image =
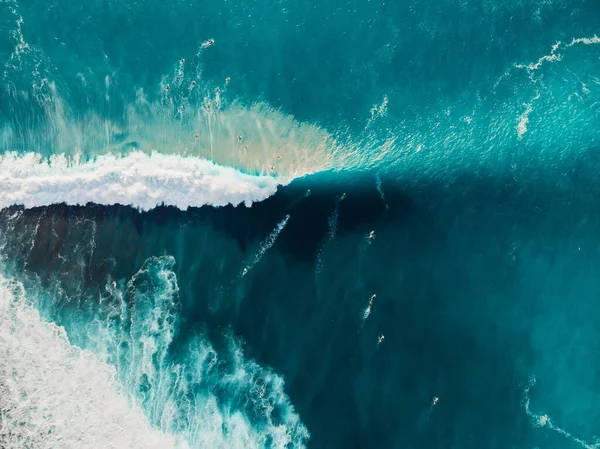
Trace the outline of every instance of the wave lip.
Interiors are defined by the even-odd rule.
[[[253,202],[263,200],[275,193],[279,185],[285,184],[290,180],[268,176],[255,176],[245,174],[233,168],[220,166],[205,159],[157,153],[148,154],[137,151],[123,156],[103,155],[87,162],[80,163],[77,159],[69,159],[63,155],[57,155],[47,159],[36,153],[19,154],[11,153],[0,156],[0,209],[16,204],[30,208],[59,203],[71,205],[84,205],[90,202],[107,205],[118,204],[129,205],[142,210],[149,210],[161,204],[174,206],[185,211],[188,207],[238,205],[242,203],[249,207]]]

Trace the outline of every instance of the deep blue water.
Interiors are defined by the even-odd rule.
[[[0,447],[180,447],[152,432],[183,439],[187,447],[442,448],[600,448],[600,306],[600,254],[599,127],[600,7],[589,0],[451,1],[285,1],[165,2],[103,1],[88,3],[0,0],[0,60],[3,64],[0,97],[0,233],[0,391]],[[190,169],[192,159],[206,158],[252,175],[273,175],[282,185],[243,205],[211,206],[244,201],[237,196],[249,186],[222,171],[209,178],[207,189],[188,195],[190,181],[205,174]],[[138,166],[127,158],[136,152],[176,155],[169,172],[154,155]],[[133,412],[120,416],[120,404],[85,395],[115,390]],[[149,436],[133,444],[113,431],[98,431],[114,415],[124,434]],[[110,381],[92,377],[86,366],[115,368]],[[63,391],[54,382],[61,368],[72,381]],[[112,171],[101,156],[122,158]],[[46,166],[43,160],[59,156],[66,159]],[[72,416],[71,401],[81,408]]]

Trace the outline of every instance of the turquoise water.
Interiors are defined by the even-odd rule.
[[[0,152],[0,447],[289,448],[600,448],[599,319],[598,170],[600,10],[590,1],[334,2],[97,2],[89,4],[5,0],[0,3]]]

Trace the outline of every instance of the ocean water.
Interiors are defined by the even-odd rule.
[[[173,2],[105,0],[82,5],[64,1],[0,0],[0,448],[453,448],[541,449],[600,448],[600,237],[600,156],[600,7],[590,0],[279,1]]]

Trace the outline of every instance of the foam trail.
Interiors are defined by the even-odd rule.
[[[258,252],[255,256],[253,260],[242,270],[242,276],[246,275],[261,259],[264,255],[274,244],[282,230],[283,230],[289,220],[290,216],[289,214],[280,222],[279,222],[275,228],[269,235],[261,244]]]
[[[317,255],[316,270],[316,274],[318,275],[321,273],[324,263],[323,264],[324,250],[326,245],[332,242],[335,238],[337,233],[339,214],[340,203],[345,199],[346,195],[344,192],[337,200],[333,211],[327,220],[328,224],[328,235],[326,240],[320,247]]]
[[[421,429],[429,420],[433,412],[434,408],[437,404],[439,400],[439,398],[434,396],[428,410],[422,414],[422,415],[419,420],[418,428]]]
[[[533,103],[541,97],[539,92],[531,99],[530,103],[526,104],[526,108],[522,115],[520,116],[519,121],[517,128],[518,139],[521,140],[527,131],[527,127],[529,120],[529,116],[533,110]]]
[[[134,152],[124,156],[118,157],[110,155],[100,156],[93,161],[78,163],[61,155],[45,160],[40,155],[32,153],[21,156],[11,153],[0,157],[0,209],[15,204],[31,207],[43,206],[63,202],[69,205],[84,205],[90,202],[109,205],[116,204],[130,205],[143,210],[149,210],[163,203],[185,210],[189,207],[237,205],[243,203],[248,207],[255,201],[263,200],[275,193],[278,185],[288,183],[285,179],[266,176],[253,176],[244,174],[232,168],[222,167],[200,158],[154,153],[149,155],[141,152]]]
[[[215,44],[215,40],[212,38],[202,42],[196,56],[199,56],[203,50]]]
[[[346,194],[344,192],[336,202],[334,210],[332,214],[328,219],[328,225],[329,229],[328,236],[328,242],[334,241],[337,231],[339,215],[339,210],[341,202],[346,198]]]
[[[385,205],[386,209],[389,209],[389,206],[385,199],[384,192],[383,192],[381,179],[379,175],[380,174],[376,174],[376,187],[379,193],[381,198]]]
[[[7,449],[27,447],[96,448],[120,447],[135,448],[189,448],[186,442],[172,435],[153,429],[139,406],[131,403],[116,378],[115,369],[102,361],[92,353],[72,345],[63,328],[41,320],[39,313],[29,303],[22,284],[0,276],[0,447]]]
[[[600,44],[600,38],[596,35],[595,35],[590,38],[582,37],[584,38],[574,38],[567,46],[567,47],[571,47],[578,44],[591,45],[596,44]]]
[[[554,424],[551,418],[546,414],[539,415],[531,411],[530,406],[530,400],[529,393],[532,387],[535,386],[536,380],[535,376],[532,375],[529,380],[524,392],[523,405],[524,410],[531,419],[534,426],[537,427],[546,427],[556,432],[585,449],[600,449],[600,442],[592,444],[578,438]]]
[[[544,55],[537,60],[536,62],[525,65],[523,64],[518,64],[514,67],[519,68],[523,68],[532,71],[538,70],[543,64],[545,62],[554,62],[562,60],[562,55],[558,51],[563,44],[562,42],[558,41],[552,46],[551,51],[548,55]]]
[[[530,81],[534,85],[538,83],[537,71],[545,64],[550,63],[556,63],[562,61],[564,52],[562,49],[566,50],[578,45],[591,45],[600,44],[600,37],[595,35],[591,37],[574,38],[568,43],[558,41],[552,46],[549,54],[541,56],[537,61],[527,64],[517,64],[513,67],[517,69],[523,69],[528,72]],[[527,131],[527,127],[529,120],[529,116],[533,110],[533,103],[541,98],[541,92],[537,90],[535,96],[531,99],[529,103],[525,104],[525,109],[519,118],[518,126],[516,127],[518,140],[521,140]],[[507,75],[506,73],[500,78],[502,79]],[[495,86],[495,88],[500,81],[499,79]]]
[[[519,69],[526,69],[531,72],[535,71],[541,68],[544,63],[552,63],[562,61],[563,54],[558,51],[562,48],[567,49],[580,44],[587,45],[591,45],[600,44],[600,37],[595,35],[591,37],[573,38],[568,44],[558,40],[552,47],[550,53],[541,57],[535,62],[528,64],[518,64],[514,66]]]
[[[364,310],[362,315],[362,319],[361,328],[363,327],[366,321],[369,317],[371,313],[374,301],[376,297],[376,294],[374,294],[370,297],[368,305]]]

